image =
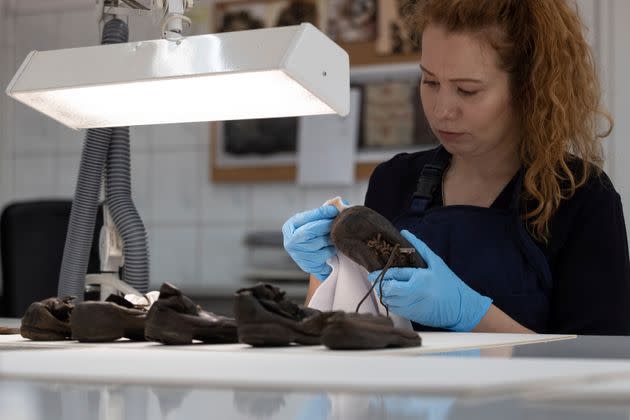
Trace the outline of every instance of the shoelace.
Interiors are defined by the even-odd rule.
[[[373,291],[377,284],[379,285],[379,300],[381,304],[386,308],[386,314],[389,318],[389,309],[387,305],[383,302],[382,297],[382,284],[386,273],[392,265],[398,253],[409,254],[415,252],[415,248],[400,248],[399,244],[396,244],[392,250],[389,257],[387,262],[381,272],[368,291],[360,301],[355,309],[355,313],[358,313],[359,309],[362,304],[370,295]]]

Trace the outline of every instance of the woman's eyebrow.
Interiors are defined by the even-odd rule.
[[[483,83],[483,81],[478,79],[470,78],[453,78],[455,79],[451,79],[448,81],[455,82],[466,82]],[[435,77],[435,74],[425,68],[421,65],[420,66],[422,72],[434,77]]]

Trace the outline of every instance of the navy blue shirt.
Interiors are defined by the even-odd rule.
[[[621,200],[607,175],[603,172],[600,176],[594,175],[567,200],[563,200],[550,221],[550,235],[547,243],[536,242],[546,257],[552,274],[553,284],[550,315],[545,333],[559,333],[611,335],[630,335],[630,263],[627,238]],[[365,200],[366,205],[392,221],[409,207],[422,168],[433,156],[432,150],[414,153],[402,153],[379,165],[371,176]],[[491,207],[508,208],[515,185],[515,177],[502,191]],[[435,195],[432,206],[442,206],[441,189]],[[577,159],[569,165],[575,174],[579,173],[581,162]]]

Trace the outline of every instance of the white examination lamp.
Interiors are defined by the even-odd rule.
[[[10,96],[73,129],[187,122],[247,119],[332,114],[344,116],[349,113],[349,54],[310,24],[262,29],[187,37],[176,42],[164,39],[29,53],[5,91]]]
[[[122,241],[108,240],[122,236],[125,248],[125,280],[142,291],[148,287],[148,251],[145,228],[135,208],[130,194],[129,141],[127,126],[153,124],[283,117],[328,114],[348,115],[350,106],[349,55],[311,24],[187,37],[181,37],[182,22],[190,21],[181,13],[193,4],[193,0],[168,0],[168,11],[162,28],[166,39],[127,43],[126,24],[115,16],[125,11],[118,0],[97,0],[108,18],[106,25],[110,43],[98,46],[29,53],[6,89],[9,96],[73,129],[102,129],[87,131],[81,162],[59,280],[59,296],[74,295],[80,298],[83,294],[90,244],[85,240],[93,231],[93,218],[106,168],[107,180],[104,235],[101,244],[102,280],[118,282],[118,268],[123,265],[121,246]],[[164,8],[166,0],[152,0],[151,4]],[[124,0],[123,3],[141,7],[140,3]]]

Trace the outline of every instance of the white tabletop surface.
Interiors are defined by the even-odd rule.
[[[531,419],[561,418],[611,420],[628,419],[630,411],[630,358],[616,352],[610,359],[599,350],[602,346],[620,349],[629,340],[619,337],[589,337],[501,334],[422,333],[424,344],[421,348],[361,352],[331,351],[319,346],[255,349],[242,344],[218,345],[163,346],[157,343],[119,341],[114,343],[90,344],[72,342],[32,342],[17,336],[0,336],[0,418],[41,419],[179,419],[202,418],[240,419],[397,419],[424,418],[433,420],[526,418]],[[531,350],[539,347],[554,357],[544,357]],[[588,350],[581,359],[575,348]],[[570,354],[567,358],[559,357],[558,352]],[[592,359],[593,351],[601,356]]]
[[[322,389],[355,392],[446,392],[461,395],[480,395],[501,393],[546,385],[600,380],[604,378],[630,378],[630,361],[609,360],[505,359],[481,357],[484,351],[500,351],[501,346],[555,340],[570,340],[574,336],[500,334],[423,333],[424,347],[381,351],[332,351],[320,346],[295,346],[287,348],[252,348],[244,344],[215,345],[166,346],[156,343],[119,341],[114,343],[90,344],[71,342],[32,342],[17,336],[0,336],[0,376],[10,378],[138,384],[179,384],[227,387],[251,387],[313,390]],[[461,350],[443,354],[449,357],[425,355],[450,350]]]

